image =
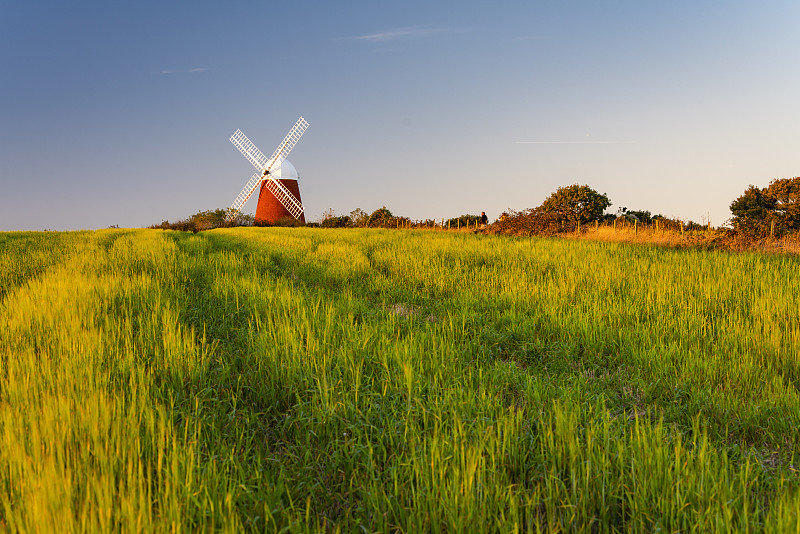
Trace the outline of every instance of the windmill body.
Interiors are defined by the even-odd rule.
[[[293,217],[292,213],[289,211],[267,187],[266,180],[261,184],[255,216],[255,223],[273,223],[279,220],[288,217]],[[298,202],[302,203],[299,188],[299,177],[295,168],[288,160],[284,160],[280,165],[277,170],[273,167],[270,172],[273,178],[278,181],[296,198]],[[302,211],[297,219],[305,223],[304,213]]]
[[[297,172],[293,165],[285,159],[309,125],[301,116],[270,158],[267,158],[239,129],[234,133],[230,140],[258,170],[250,179],[232,204],[227,217],[229,221],[233,220],[256,189],[260,188],[258,205],[255,218],[256,222],[272,223],[286,216],[305,222],[302,203],[300,197]]]

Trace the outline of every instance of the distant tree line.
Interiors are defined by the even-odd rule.
[[[656,226],[660,229],[677,231],[706,229],[707,225],[702,225],[694,222],[667,218],[660,214],[653,215],[648,210],[633,210],[626,207],[619,207],[615,213],[606,213],[606,209],[613,204],[605,193],[600,193],[587,185],[576,184],[557,188],[555,192],[548,196],[541,205],[526,210],[518,211],[511,210],[504,212],[496,222],[491,225],[490,232],[514,235],[550,235],[574,232],[589,225],[602,223],[609,224]]]
[[[618,222],[652,226],[665,230],[702,230],[711,226],[664,217],[646,210],[634,210],[620,206],[615,213],[605,213],[612,202],[605,193],[600,193],[587,185],[575,184],[561,187],[551,194],[537,207],[519,211],[510,210],[502,214],[488,229],[493,233],[550,235],[574,231],[591,224]],[[369,213],[358,207],[346,215],[337,215],[333,209],[326,210],[318,222],[303,223],[289,216],[272,223],[255,222],[253,216],[236,212],[229,217],[229,210],[223,209],[201,211],[186,219],[173,222],[165,221],[149,227],[195,232],[219,228],[242,226],[307,226],[327,228],[414,228],[425,227],[466,228],[478,227],[480,215],[466,214],[446,220],[430,219],[419,221],[393,214],[385,205]],[[750,239],[771,236],[778,237],[800,230],[800,177],[772,180],[767,187],[761,188],[751,185],[729,206],[733,216],[730,220],[734,234]]]
[[[216,228],[225,228],[243,226],[254,226],[254,221],[253,216],[235,212],[229,221],[228,216],[230,209],[217,209],[211,210],[201,211],[193,215],[188,218],[172,222],[165,220],[158,224],[147,227],[153,229],[168,229],[182,231],[189,231],[195,233]]]
[[[693,231],[711,229],[710,225],[672,219],[643,210],[632,210],[621,206],[616,213],[604,213],[611,203],[607,195],[599,193],[587,185],[576,184],[559,188],[547,198],[540,206],[518,212],[511,210],[503,214],[493,226],[493,231],[504,233],[545,235],[573,231],[592,222],[605,222],[620,221],[646,225],[655,225],[664,230]],[[751,185],[730,205],[732,230],[718,230],[730,233],[738,239],[750,240],[768,237],[781,237],[793,232],[800,232],[800,177],[773,179],[767,187],[761,188]]]
[[[395,215],[385,206],[383,206],[369,214],[360,208],[356,208],[349,215],[337,216],[332,209],[327,209],[318,225],[324,228],[345,228],[349,227],[360,228],[411,228],[428,226],[429,227],[434,226],[439,223],[432,219],[421,221],[413,221],[408,217]]]

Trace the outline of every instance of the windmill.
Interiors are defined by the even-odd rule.
[[[227,220],[232,220],[260,185],[260,192],[255,217],[256,222],[274,222],[283,217],[290,216],[305,223],[298,183],[298,175],[294,167],[285,159],[308,127],[308,123],[301,116],[269,159],[238,129],[229,139],[258,170],[250,179],[236,198],[228,211]]]

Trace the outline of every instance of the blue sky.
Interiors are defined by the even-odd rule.
[[[800,176],[800,40],[800,2],[687,1],[439,2],[32,2],[0,1],[0,230],[23,230],[139,227],[230,205],[254,170],[227,138],[238,128],[269,155],[301,114],[311,125],[289,158],[298,170],[307,219],[316,220],[330,207],[338,214],[386,207],[411,219],[439,218],[484,211],[493,219],[508,208],[519,210],[537,206],[559,186],[584,182],[611,197],[612,205],[719,225],[730,216],[728,205],[751,183],[764,187],[773,178]],[[255,211],[254,197],[244,211]]]

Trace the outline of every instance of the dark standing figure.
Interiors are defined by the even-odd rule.
[[[480,218],[480,222],[481,226],[485,226],[488,222],[488,218],[485,213],[482,210]]]

